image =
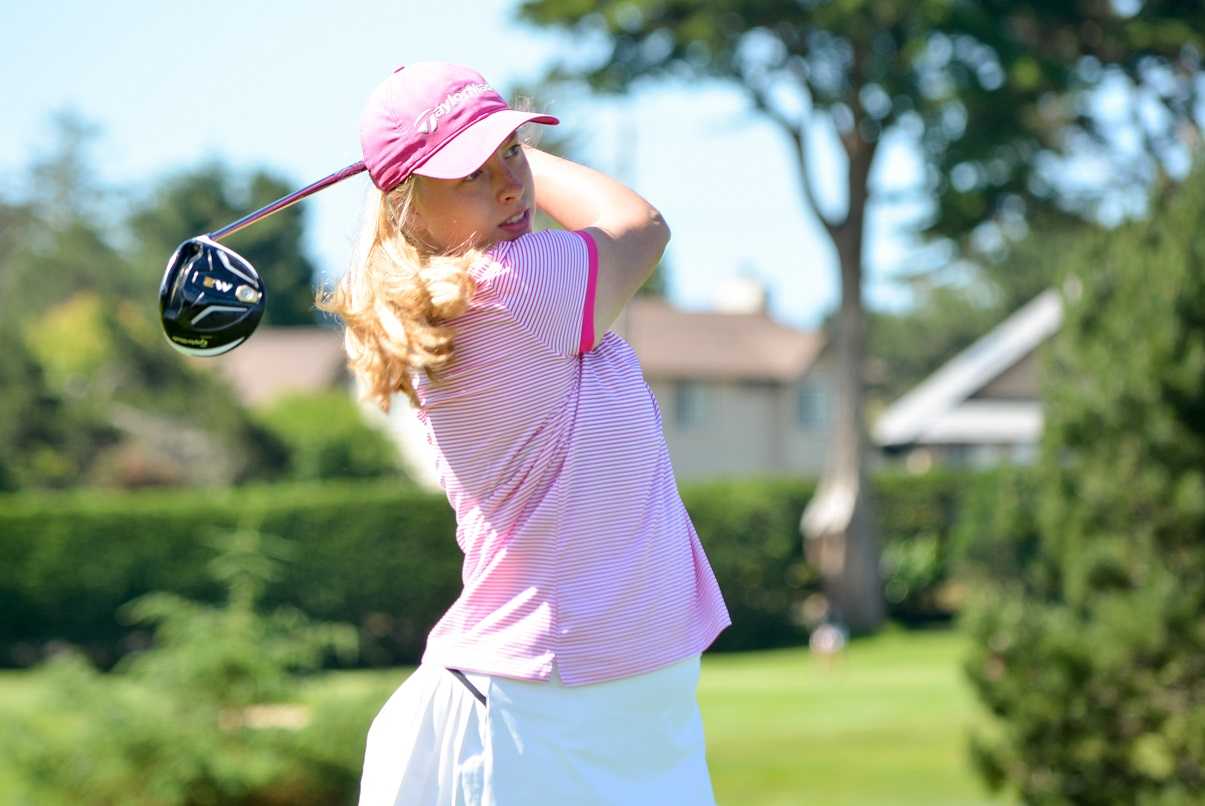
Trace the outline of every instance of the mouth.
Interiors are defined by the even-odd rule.
[[[526,227],[530,222],[530,208],[524,208],[522,211],[501,222],[498,226],[504,230],[513,231],[519,231]]]

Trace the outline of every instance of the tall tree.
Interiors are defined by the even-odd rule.
[[[1015,243],[998,259],[985,258],[975,262],[963,261],[944,270],[918,272],[909,279],[913,298],[912,306],[900,311],[868,311],[868,410],[872,413],[897,399],[1035,297],[1058,283],[1064,271],[1065,256],[1071,244],[1086,237],[1103,236],[1106,228],[1080,220],[1061,216],[1057,219],[1029,223],[1027,236]]]
[[[226,483],[277,475],[288,458],[285,447],[257,423],[234,399],[232,391],[211,373],[200,373],[167,345],[159,325],[154,295],[165,255],[152,268],[139,256],[139,246],[122,242],[125,207],[119,194],[99,183],[89,166],[99,164],[92,152],[96,129],[69,112],[55,117],[47,150],[31,162],[22,199],[0,200],[0,339],[6,346],[6,359],[0,361],[0,414],[9,415],[8,425],[0,428],[0,488],[57,487],[83,484]]]
[[[964,669],[993,720],[973,735],[972,760],[993,788],[1004,787],[1026,804],[1200,804],[1205,788],[1205,430],[1205,231],[1205,169],[1157,204],[1153,216],[1098,237],[1085,237],[1064,252],[1069,277],[1063,325],[1050,350],[1043,397],[1046,416],[1036,500],[999,501],[996,525],[1008,524],[1001,536],[1023,541],[1036,512],[1037,538],[1034,555],[1018,580],[985,580],[965,615],[973,649]]]
[[[137,242],[139,259],[148,273],[161,273],[174,248],[184,239],[216,229],[296,189],[285,181],[261,170],[242,177],[220,163],[209,163],[188,170],[164,181],[131,219],[130,224]],[[303,204],[281,211],[228,238],[225,243],[252,262],[269,290],[263,323],[278,326],[315,325],[318,321],[314,304],[315,266],[305,253]]]
[[[1165,175],[1183,158],[1182,142],[1199,131],[1195,115],[1205,16],[1201,5],[1170,0],[1059,0],[840,0],[523,0],[519,14],[527,21],[570,31],[599,46],[600,58],[591,63],[580,49],[557,73],[585,80],[598,91],[618,93],[647,78],[723,79],[744,92],[755,109],[775,124],[792,145],[801,193],[836,249],[842,274],[836,345],[842,369],[832,451],[824,477],[803,518],[809,557],[819,566],[837,615],[856,631],[872,631],[883,619],[874,518],[865,477],[866,436],[863,381],[866,329],[862,298],[866,212],[874,197],[869,178],[885,132],[897,128],[913,136],[925,166],[922,195],[932,200],[931,215],[919,229],[923,236],[949,238],[963,248],[1000,238],[1010,220],[1068,204],[1091,209],[1109,188],[1069,191],[1057,179],[1066,153],[1122,154],[1125,182]],[[828,215],[815,202],[813,136],[834,133],[845,156],[846,211]],[[1137,145],[1119,150],[1108,123],[1093,115],[1093,91],[1114,78],[1154,114],[1134,114]]]

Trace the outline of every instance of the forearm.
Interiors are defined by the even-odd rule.
[[[533,174],[536,205],[566,229],[577,230],[595,226],[616,238],[642,230],[665,229],[665,223],[656,209],[637,193],[602,173],[574,162],[528,147],[525,152]]]

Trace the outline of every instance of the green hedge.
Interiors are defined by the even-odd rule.
[[[443,496],[400,489],[394,482],[332,482],[205,490],[11,495],[0,497],[0,658],[5,665],[26,665],[39,659],[55,640],[79,645],[104,665],[145,642],[146,636],[119,622],[116,612],[122,603],[150,590],[168,590],[207,601],[220,596],[205,570],[212,553],[205,535],[223,528],[247,525],[288,539],[297,549],[284,574],[268,589],[267,604],[294,604],[315,619],[353,623],[361,630],[365,665],[412,662],[419,656],[428,630],[459,591],[461,556],[454,541],[455,521]],[[715,644],[720,651],[789,645],[806,639],[806,629],[798,615],[804,597],[819,588],[816,574],[805,564],[797,524],[814,484],[796,479],[760,479],[684,486],[682,494],[723,589],[735,624]],[[965,490],[983,483],[982,478],[951,473],[921,476],[883,475],[876,482],[884,540],[885,587],[892,617],[908,621],[949,615],[941,592],[947,587],[950,534]]]

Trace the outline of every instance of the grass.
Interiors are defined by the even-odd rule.
[[[966,732],[978,719],[975,701],[959,670],[965,640],[954,631],[904,633],[895,630],[871,639],[854,642],[831,668],[802,650],[705,656],[699,694],[707,734],[709,763],[720,806],[795,806],[799,804],[920,806],[1003,804],[1007,799],[989,797],[972,773],[965,755]]]
[[[873,638],[854,642],[836,663],[828,666],[801,649],[705,656],[699,693],[707,738],[709,763],[719,806],[797,806],[801,804],[899,806],[993,806],[1012,802],[988,796],[970,769],[965,756],[966,731],[981,718],[973,697],[959,670],[966,640],[956,631],[905,632],[890,630]],[[312,681],[306,698],[385,696],[408,674],[406,669],[335,672]],[[0,672],[0,715],[20,712],[31,701],[36,681],[26,672]]]

